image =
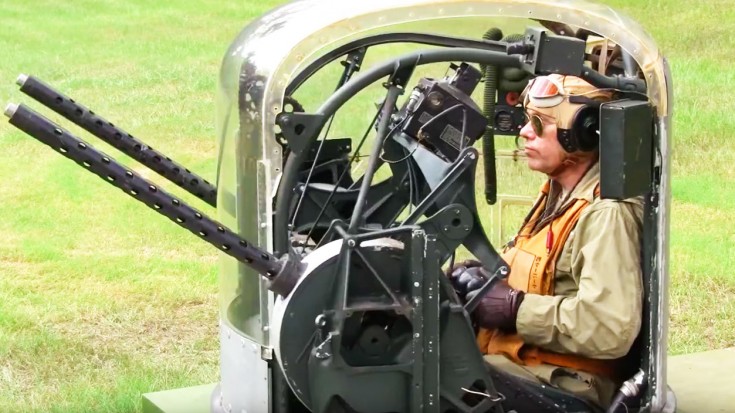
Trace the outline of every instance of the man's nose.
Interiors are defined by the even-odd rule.
[[[534,139],[537,137],[534,131],[530,121],[525,124],[521,130],[520,129],[519,135],[527,140]]]

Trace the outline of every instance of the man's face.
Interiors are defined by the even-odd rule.
[[[528,121],[520,131],[520,135],[524,140],[524,151],[527,156],[528,167],[532,170],[548,174],[557,170],[562,164],[566,157],[566,153],[557,140],[557,128],[555,120],[553,117],[528,108],[527,113],[529,119],[534,116],[538,116],[540,118],[543,130],[541,134],[537,134],[532,125],[532,121]]]

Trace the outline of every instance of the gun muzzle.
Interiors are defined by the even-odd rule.
[[[10,104],[5,108],[5,114],[12,125],[67,157],[107,182],[198,236],[220,250],[252,268],[269,280],[273,291],[286,296],[294,286],[300,275],[301,267],[297,257],[289,256],[281,261],[271,254],[256,247],[251,243],[241,238],[231,230],[198,211],[119,163],[48,119],[24,105]]]

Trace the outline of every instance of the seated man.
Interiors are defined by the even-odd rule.
[[[484,296],[472,316],[479,329],[477,340],[487,362],[515,375],[562,389],[601,407],[605,408],[630,369],[623,361],[640,331],[642,316],[642,279],[640,257],[643,207],[640,198],[619,201],[599,198],[598,125],[599,102],[612,99],[612,91],[598,89],[581,79],[571,76],[553,75],[534,79],[523,94],[528,121],[521,131],[529,168],[546,174],[549,178],[515,238],[505,247],[502,256],[512,269],[507,282],[497,282]],[[450,275],[456,290],[467,299],[481,286],[483,269],[477,261],[467,261],[453,267]]]

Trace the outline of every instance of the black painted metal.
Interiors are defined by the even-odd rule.
[[[72,99],[40,80],[32,76],[21,76],[18,80],[21,91],[106,142],[187,191],[202,199],[212,206],[216,206],[217,191],[215,186],[177,162],[142,142],[129,133],[118,127]]]
[[[302,202],[307,194],[308,190],[318,164],[318,161],[324,149],[329,146],[328,139],[334,117],[335,116],[331,116],[321,140],[315,149],[312,144],[310,151],[315,151],[314,160],[311,165],[305,178],[305,183],[294,212],[291,218],[291,227],[294,227],[301,211]],[[360,69],[366,51],[365,47],[351,53],[341,62],[344,67],[343,72],[337,84],[336,91],[340,88],[351,78],[352,74],[356,72]],[[347,154],[352,143],[347,142]],[[309,239],[308,235],[303,246],[305,247]],[[348,162],[345,168],[349,168],[350,164]],[[335,191],[337,187],[335,184]]]
[[[334,185],[320,184],[313,184],[308,187],[308,193],[304,200],[301,213],[293,226],[294,232],[301,233],[309,232],[309,238],[323,245],[322,238],[333,219],[348,219],[354,209],[359,191],[335,188]],[[386,228],[406,206],[408,197],[401,191],[405,189],[394,183],[398,178],[394,180],[386,180],[372,186],[365,201],[368,208],[361,214],[366,222]],[[296,192],[304,192],[304,186],[300,185]],[[402,181],[406,181],[405,177]]]
[[[98,151],[90,145],[24,105],[20,105],[9,115],[11,124],[77,163],[107,182],[188,230],[225,253],[250,266],[270,280],[275,280],[281,273],[287,263],[256,247],[251,243],[242,239],[234,232],[188,205],[117,162],[112,158]]]
[[[420,390],[421,396],[421,401],[420,405],[413,404],[412,412],[440,412],[440,398],[441,394],[440,383],[440,323],[440,288],[439,277],[434,274],[440,266],[440,257],[435,247],[437,239],[435,234],[424,234],[420,236],[414,232],[414,239],[412,243],[423,241],[423,260],[419,261],[423,268],[417,268],[412,274],[414,284],[414,297],[420,297],[420,302],[415,304],[414,313],[414,320],[421,317],[422,323],[422,328],[417,328],[414,324],[414,331],[420,331],[414,335],[414,382],[417,375],[422,376],[422,384],[420,389],[414,389],[414,391]],[[415,345],[420,342],[420,347]],[[418,364],[421,368],[416,368]]]
[[[459,204],[450,204],[418,224],[427,234],[434,234],[437,239],[434,243],[434,248],[439,258],[438,266],[442,266],[462,243],[470,233],[475,224],[473,214],[467,206]]]
[[[406,219],[402,224],[415,224],[427,211],[432,206],[444,195],[448,192],[455,182],[457,182],[467,170],[473,166],[474,162],[477,158],[477,151],[473,148],[466,148],[454,163],[454,165],[444,177],[437,187],[425,198],[418,205]]]
[[[483,362],[467,317],[448,280],[442,276],[438,263],[443,249],[438,241],[447,234],[427,233],[423,226],[410,225],[352,235],[347,230],[347,223],[336,221],[333,230],[343,239],[340,251],[332,258],[327,257],[302,280],[290,296],[280,328],[282,334],[288,333],[289,340],[279,342],[284,368],[297,395],[312,412],[392,411],[417,412],[502,412],[499,396]],[[446,222],[465,206],[453,205],[442,211],[435,222]],[[469,397],[464,388],[481,392],[485,396]],[[380,394],[380,398],[364,398],[365,394]],[[366,320],[375,320],[375,316],[384,323],[376,325]],[[462,231],[458,230],[450,236],[460,239]],[[365,347],[377,351],[366,357]],[[400,242],[380,243],[388,237]],[[426,227],[433,231],[437,225]]]
[[[474,223],[466,228],[468,232],[464,237],[462,244],[491,272],[505,277],[508,273],[508,266],[489,241],[482,227],[477,211],[475,193],[475,169],[478,157],[477,149],[467,148],[461,152],[459,157],[450,167],[442,179],[422,201],[403,223],[406,224],[413,224],[433,206],[441,208],[453,203],[457,203],[467,206],[472,212]],[[442,160],[430,162],[424,162],[418,165],[424,171],[429,168],[437,170],[446,169],[446,165],[441,165]]]
[[[372,181],[373,176],[379,165],[379,155],[382,150],[382,143],[385,139],[389,131],[390,118],[395,106],[396,102],[403,90],[397,85],[391,84],[388,88],[388,93],[382,108],[382,117],[379,122],[378,131],[372,151],[367,167],[362,179],[360,190],[350,222],[349,231],[354,234],[364,220],[362,213],[367,205],[365,204]]]
[[[644,80],[636,78],[631,78],[617,75],[613,76],[605,76],[585,66],[580,76],[591,84],[600,88],[607,88],[638,93],[645,94],[648,89]]]
[[[300,209],[293,213],[291,230],[298,234],[308,233],[304,240],[312,240],[320,246],[333,239],[334,231],[330,230],[332,221],[337,219],[347,221],[352,214],[359,190],[354,188],[364,176],[353,182],[349,169],[372,127],[369,127],[351,159],[339,160],[341,169],[335,172],[328,182],[320,182],[316,185],[311,184],[299,184],[295,190],[297,195],[309,192],[303,199],[299,196]],[[427,192],[425,186],[420,183],[418,177],[411,177],[416,166],[409,160],[402,162],[389,162],[391,160],[405,157],[405,149],[389,137],[383,141],[383,160],[388,159],[391,177],[370,187],[365,201],[368,206],[362,213],[363,220],[371,230],[393,226],[400,214],[411,201],[419,198],[419,193]],[[309,170],[310,159],[304,167]],[[329,140],[324,147],[328,147],[333,140]],[[306,175],[306,171],[301,174]]]
[[[505,52],[457,47],[452,49],[423,50],[407,54],[387,62],[377,65],[355,77],[330,96],[315,113],[323,114],[327,119],[359,92],[379,80],[394,73],[397,66],[404,67],[411,65],[421,65],[440,62],[455,61],[473,62],[483,64],[492,64],[510,67],[520,67],[521,63],[518,57],[505,55]],[[306,158],[306,150],[301,153],[289,156],[283,169],[283,174],[278,189],[276,197],[275,213],[273,221],[274,235],[274,246],[276,251],[286,251],[289,244],[289,211],[294,188],[298,182],[298,176]],[[305,138],[314,142],[318,137],[318,132]]]
[[[431,383],[426,383],[424,354],[425,350],[425,341],[422,333],[428,325],[437,321],[424,319],[424,289],[422,285],[424,280],[424,269],[421,260],[412,259],[408,264],[411,272],[412,294],[415,299],[411,318],[415,333],[412,337],[412,353],[413,358],[412,371],[412,383],[410,397],[410,411],[416,413],[428,410],[425,386],[431,387]],[[422,257],[425,251],[426,233],[422,231],[413,231],[408,246],[412,257]],[[438,403],[431,411],[438,412]]]
[[[353,50],[348,53],[344,61],[340,62],[344,67],[343,73],[339,80],[337,89],[343,85],[351,78],[353,74],[359,71],[362,65],[365,55],[367,51],[367,47],[360,47]]]
[[[277,118],[276,122],[280,127],[289,149],[293,153],[298,154],[310,148],[313,142],[310,138],[320,131],[325,121],[325,116],[320,114],[300,113],[294,112],[280,114]]]

